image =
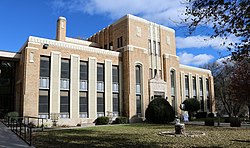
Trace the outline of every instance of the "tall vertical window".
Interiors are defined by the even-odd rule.
[[[61,62],[61,89],[69,89],[69,85],[70,73],[70,64],[69,60],[65,59],[62,59]]]
[[[175,99],[175,71],[173,70],[170,71],[171,86],[171,91],[172,105],[173,108],[176,112]]]
[[[104,116],[105,108],[104,102],[105,103],[104,97],[104,93],[97,93],[97,115],[98,117],[103,116]]]
[[[209,82],[207,78],[206,81],[206,90],[207,104],[207,110],[210,111],[210,104],[209,91]]]
[[[80,64],[80,81],[79,85],[80,83],[79,90],[80,88],[79,97],[79,117],[82,118],[88,118],[88,63],[83,61],[81,61]]]
[[[100,116],[104,116],[105,111],[104,104],[105,103],[104,98],[104,64],[97,64],[97,114],[98,118]]]
[[[117,48],[123,47],[123,37],[122,36],[118,38],[117,39]]]
[[[79,93],[80,95],[79,94],[80,99],[79,102],[80,118],[88,118],[88,93],[86,92],[81,92]]]
[[[60,98],[60,117],[63,118],[69,118],[70,112],[70,101],[69,92],[70,76],[70,61],[66,59],[61,59],[61,82],[60,87],[61,85]]]
[[[48,118],[49,116],[49,91],[47,90],[40,90],[39,93],[39,117],[44,118]]]
[[[119,92],[119,73],[118,66],[112,66],[112,73],[113,87],[113,92]]]
[[[70,104],[69,95],[69,91],[60,91],[60,117],[63,118],[69,118],[70,105],[68,104]]]
[[[155,55],[157,54],[156,49],[156,41],[153,41],[153,51]]]
[[[175,72],[173,69],[170,73],[171,83],[171,96],[175,96]]]
[[[141,116],[141,95],[136,95],[136,112],[138,116]]]
[[[161,56],[161,46],[160,42],[156,43],[158,44],[158,50],[157,48],[158,52],[158,56]]]
[[[135,68],[136,69],[135,73],[136,71],[136,112],[138,116],[141,116],[141,67],[137,65]]]
[[[119,114],[119,70],[118,66],[112,66],[112,72],[113,88],[113,114],[114,116],[118,116]]]
[[[152,54],[151,44],[151,40],[149,38],[148,43],[148,48],[149,52],[147,53]]]
[[[88,89],[88,66],[87,62],[82,62],[81,60],[80,65],[80,90],[83,91],[87,91]]]
[[[197,98],[197,94],[196,81],[196,77],[194,77],[196,76],[192,77],[193,85],[193,98]]]
[[[97,64],[97,91],[102,91],[103,93],[104,89],[104,64]]]
[[[40,57],[40,81],[39,98],[39,117],[48,118],[49,118],[49,89],[50,71],[50,58],[48,57]]]
[[[49,87],[50,70],[50,61],[49,57],[41,57],[40,60],[40,88],[43,89],[48,89]]]
[[[185,93],[187,100],[189,97],[189,79],[188,75],[185,75]]]
[[[203,89],[203,79],[201,78],[199,78],[200,86],[200,98],[201,104],[200,102],[201,106],[201,110],[204,111],[204,102]]]
[[[136,92],[137,94],[141,94],[141,67],[140,66],[136,66]]]
[[[117,93],[113,93],[113,115],[115,116],[119,116],[119,94]]]

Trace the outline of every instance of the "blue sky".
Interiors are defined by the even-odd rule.
[[[171,28],[176,29],[176,35],[177,55],[180,56],[181,63],[194,66],[200,66],[206,63],[214,61],[229,54],[227,51],[225,46],[219,46],[223,39],[217,38],[213,40],[209,39],[209,34],[212,30],[207,26],[199,27],[195,34],[189,35],[184,23],[180,23],[184,17],[182,14],[185,9],[185,5],[179,1],[167,0],[104,0],[0,0],[0,50],[4,50],[16,52],[21,48],[29,36],[35,36],[54,39],[56,35],[56,21],[59,16],[65,16],[67,19],[67,36],[72,37],[79,37],[86,38],[110,24],[121,17],[129,13]],[[237,40],[237,38],[230,36],[225,43]]]

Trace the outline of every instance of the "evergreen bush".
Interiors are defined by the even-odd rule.
[[[202,118],[206,118],[207,116],[207,112],[198,112],[196,115],[197,120],[198,119]]]
[[[147,121],[158,124],[168,123],[174,121],[175,117],[175,113],[172,107],[166,99],[161,98],[157,98],[155,99],[149,103],[148,107],[145,114]]]
[[[98,117],[95,121],[95,125],[107,125],[109,122],[109,117]]]
[[[209,113],[208,116],[210,118],[214,118],[214,113]]]
[[[205,121],[205,125],[208,126],[214,126],[214,119],[212,118],[206,118]]]
[[[117,117],[115,121],[116,124],[127,124],[128,122],[128,118],[126,117]]]
[[[240,127],[241,126],[241,122],[240,118],[231,118],[230,121],[230,127]]]

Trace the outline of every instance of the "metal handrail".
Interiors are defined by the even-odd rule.
[[[11,123],[10,125],[11,131],[12,131],[23,140],[30,146],[32,145],[32,127],[23,123],[22,124],[22,120],[11,119]],[[23,117],[19,117],[19,119],[23,119]]]
[[[30,116],[18,117],[12,117],[8,116],[7,121],[8,119],[7,124],[8,124],[7,126],[11,128],[11,130],[23,140],[29,145],[31,146],[32,144],[32,139],[33,125],[30,124],[30,119],[38,119],[37,126],[35,127],[42,128],[42,132],[44,129],[44,120],[45,118],[34,117]],[[41,121],[41,127],[40,124],[40,119]]]

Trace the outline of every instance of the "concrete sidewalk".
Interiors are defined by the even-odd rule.
[[[27,144],[14,133],[0,121],[0,148],[14,148],[12,147],[18,148],[31,147]]]
[[[205,122],[203,121],[191,121],[187,122],[183,122],[187,125],[197,125],[204,126],[205,124]],[[225,123],[221,122],[220,125],[220,127],[230,127],[230,123]],[[241,127],[246,128],[250,128],[250,124],[242,123],[241,122]],[[218,122],[215,122],[214,125],[215,127],[218,126]]]

